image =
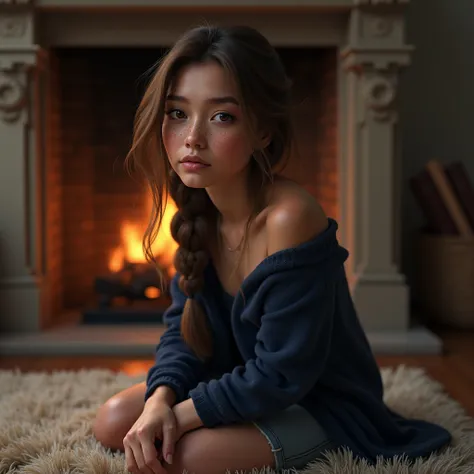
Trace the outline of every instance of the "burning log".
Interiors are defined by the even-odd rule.
[[[171,299],[167,291],[162,287],[158,273],[154,265],[146,263],[127,263],[118,271],[114,271],[109,274],[95,278],[94,288],[98,298],[98,303],[95,307],[84,309],[82,313],[82,324],[161,324],[164,311],[171,305]]]
[[[130,302],[137,300],[154,300],[159,298],[163,295],[164,291],[161,285],[159,276],[156,269],[152,264],[146,263],[126,263],[122,269],[118,271],[104,276],[96,277],[94,285],[94,289],[99,296],[99,306],[110,306],[115,298],[124,298]]]

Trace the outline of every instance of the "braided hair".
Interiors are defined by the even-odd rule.
[[[180,275],[179,284],[180,289],[188,298],[185,305],[181,320],[181,331],[188,345],[193,348],[196,354],[204,359],[211,356],[212,339],[206,316],[201,306],[193,297],[202,290],[204,283],[204,270],[209,260],[209,251],[207,247],[210,215],[215,208],[205,189],[196,189],[185,186],[177,174],[171,171],[170,194],[178,208],[171,222],[171,232],[174,239],[179,245],[174,258],[174,266]]]

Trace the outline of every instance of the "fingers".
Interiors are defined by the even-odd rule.
[[[143,441],[135,434],[127,434],[124,440],[125,455],[126,461],[126,466],[128,471],[134,474],[165,474],[166,472],[158,460],[156,450],[151,442],[151,447],[154,453],[147,447],[147,443]]]
[[[135,457],[134,459],[133,453],[130,447],[126,445],[124,445],[124,450],[126,463],[126,467],[127,471],[133,473],[138,472],[138,467],[136,464]]]
[[[151,469],[153,473],[157,474],[161,474],[166,473],[166,471],[161,464],[158,459],[158,454],[156,449],[154,445],[154,440],[147,438],[141,440],[141,445],[143,453],[144,462],[147,467]]]
[[[170,422],[163,425],[163,445],[162,447],[164,460],[169,464],[172,464],[175,444],[176,438],[176,425],[174,422]]]
[[[140,474],[153,474],[154,471],[146,464],[143,453],[142,446],[140,443],[132,444],[132,448],[139,471]],[[158,472],[154,474],[159,474]]]
[[[127,471],[131,473],[137,474],[139,473],[139,469],[134,456],[133,451],[129,445],[124,443],[124,450],[125,454],[126,466]]]

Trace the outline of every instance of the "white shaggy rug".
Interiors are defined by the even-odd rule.
[[[135,383],[144,380],[144,376],[133,377],[104,370],[85,370],[80,372],[26,373],[0,370],[0,474],[58,474],[68,473],[107,474],[126,473],[123,454],[106,451],[91,435],[91,424],[98,406],[115,393]],[[354,462],[349,453],[331,455],[328,464],[317,464],[302,472],[306,474],[455,474],[474,473],[474,420],[467,417],[461,407],[444,393],[442,387],[430,378],[421,370],[401,366],[395,369],[383,368],[382,373],[386,390],[386,403],[401,414],[439,423],[451,431],[454,438],[452,446],[445,449],[443,453],[410,466],[401,459],[372,466]]]

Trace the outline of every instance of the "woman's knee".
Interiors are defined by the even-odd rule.
[[[176,443],[175,450],[173,457],[173,464],[166,467],[169,474],[182,474],[183,472],[192,472],[196,474],[207,472],[206,467],[208,460],[212,462],[209,458],[212,446],[210,443],[212,436],[208,429],[203,428],[187,433]]]
[[[235,427],[208,429],[204,427],[186,434],[177,442],[173,458],[173,464],[166,467],[168,474],[181,474],[185,471],[196,474],[209,474],[240,471],[251,471],[255,468],[260,469],[267,466],[274,467],[274,456],[270,449],[267,441],[254,426],[236,426]]]
[[[122,418],[123,402],[118,398],[113,397],[99,408],[94,421],[93,432],[97,440],[106,447],[116,450],[117,449],[121,449],[121,443],[123,445],[120,439],[123,429]]]
[[[123,391],[115,395],[105,402],[98,410],[93,425],[93,433],[97,440],[106,447],[115,450],[123,450],[123,439],[143,410],[144,402],[144,389],[143,383]]]

